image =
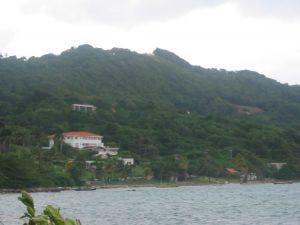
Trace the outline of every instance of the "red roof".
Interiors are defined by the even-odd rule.
[[[93,133],[84,131],[80,131],[78,132],[65,132],[64,131],[63,136],[96,136],[100,137],[100,135]]]
[[[77,132],[66,132],[62,133],[64,137],[65,136],[75,136],[79,137],[77,136],[84,137],[82,136],[88,137],[92,136],[93,137],[100,137],[102,136],[94,133],[83,131],[79,131]],[[53,135],[49,135],[48,138],[50,139],[54,139],[55,135],[54,133]]]
[[[239,172],[235,169],[233,168],[226,168],[227,172],[231,173],[231,174]]]

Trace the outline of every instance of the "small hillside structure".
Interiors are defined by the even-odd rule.
[[[269,166],[278,170],[279,170],[284,166],[288,164],[285,162],[274,162],[272,163],[268,163]]]
[[[123,164],[126,165],[130,166],[134,165],[134,159],[132,158],[120,158],[118,159],[122,160]]]
[[[72,109],[75,111],[88,112],[92,112],[96,110],[96,106],[92,105],[84,104],[72,104]]]
[[[103,157],[101,158],[105,158],[109,155],[114,156],[118,154],[118,152],[119,148],[115,147],[103,146],[105,147],[100,147],[93,149],[96,150],[98,152],[97,155]]]
[[[234,168],[226,168],[226,171],[230,174],[236,174],[239,172]]]

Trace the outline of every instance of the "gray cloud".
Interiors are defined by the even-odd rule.
[[[241,12],[247,16],[254,17],[273,17],[281,19],[287,19],[300,18],[300,1],[298,0],[238,0],[163,0],[165,1],[157,0],[77,0],[29,0],[23,4],[22,9],[24,13],[33,14],[38,13],[47,15],[61,22],[76,23],[88,21],[94,23],[103,24],[120,27],[131,27],[143,22],[156,21],[161,21],[170,20],[184,15],[194,10],[201,8],[208,8],[215,7],[221,4],[229,2],[237,4]]]
[[[58,20],[77,23],[85,20],[112,25],[133,25],[137,23],[148,21],[158,21],[171,19],[185,14],[201,7],[213,7],[225,1],[223,0],[166,0],[162,1],[158,0],[109,0],[111,1],[103,0],[76,0],[78,1],[70,0],[54,0],[50,1],[46,0],[32,0],[22,6],[23,12],[30,14],[39,13],[46,14]]]
[[[239,6],[243,13],[244,13],[251,16],[266,17],[272,17],[280,19],[299,19],[300,17],[300,1],[298,0],[244,0],[242,1],[237,1]]]
[[[183,15],[196,9],[208,7],[214,7],[223,3],[232,2],[238,5],[242,11],[250,16],[263,16],[283,18],[300,18],[300,0],[212,0],[154,0],[76,0],[78,1],[70,0],[29,0],[29,2],[23,4],[22,11],[29,13],[41,13],[46,14],[58,20],[74,23],[87,20],[97,23],[102,23],[112,25],[129,25],[131,26],[141,22],[166,20]]]

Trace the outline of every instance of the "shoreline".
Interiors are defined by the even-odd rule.
[[[118,184],[120,183],[114,184],[97,184],[82,187],[94,187],[97,189],[112,189],[121,188],[125,189],[132,188],[130,189],[147,187],[162,188],[172,188],[188,186],[206,186],[211,185],[213,186],[218,185],[239,184],[243,185],[264,184],[289,184],[296,183],[300,182],[299,180],[295,180],[285,181],[279,180],[268,179],[264,180],[253,181],[246,183],[241,183],[235,180],[228,182],[205,182],[189,181],[175,182],[177,183],[172,182],[168,182],[158,183],[154,182],[146,183],[130,183]],[[59,192],[63,191],[74,190],[79,187],[38,187],[34,188],[22,188],[14,189],[8,188],[0,189],[0,194],[11,193],[21,193],[21,191],[26,191],[31,193],[40,192]]]

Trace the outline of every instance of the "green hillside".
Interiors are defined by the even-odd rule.
[[[225,167],[234,167],[239,169],[241,160],[251,170],[263,177],[272,176],[295,178],[300,177],[300,97],[300,87],[283,84],[252,71],[230,71],[204,68],[192,65],[170,52],[158,48],[151,54],[140,54],[124,49],[103,50],[85,44],[68,50],[58,55],[47,54],[41,57],[22,58],[10,57],[0,59],[0,90],[1,152],[8,152],[8,138],[11,151],[22,148],[31,149],[47,145],[46,135],[66,131],[75,131],[84,130],[103,134],[105,143],[121,147],[120,154],[133,156],[139,166],[149,165],[155,177],[163,170],[166,177],[176,170],[173,163],[186,162],[185,172],[196,175],[221,176],[225,175]],[[97,109],[96,113],[84,113],[72,111],[71,103],[84,103],[96,105]],[[289,162],[285,172],[275,176],[267,166],[267,162]],[[171,164],[162,166],[164,161]],[[228,152],[232,151],[232,158]]]

